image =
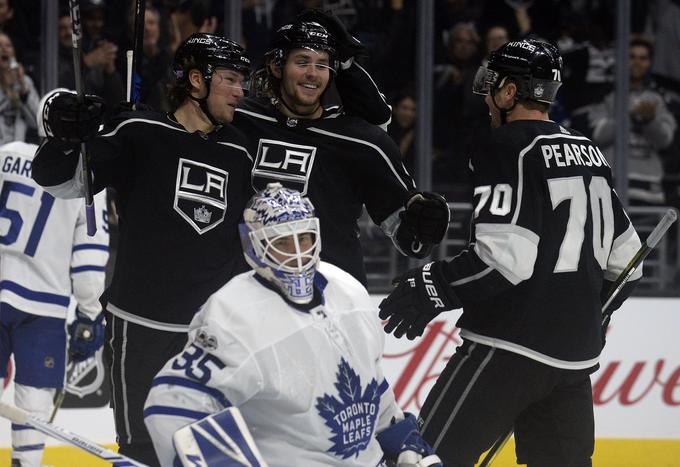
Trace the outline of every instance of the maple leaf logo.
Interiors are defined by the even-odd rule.
[[[338,366],[337,379],[334,385],[337,390],[340,399],[328,394],[317,398],[316,408],[333,434],[329,439],[333,444],[328,451],[345,459],[353,455],[357,457],[368,445],[372,438],[379,411],[380,393],[376,380],[372,379],[363,392],[362,390],[360,378],[350,366],[347,361],[342,358]]]

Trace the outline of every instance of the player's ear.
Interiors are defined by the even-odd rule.
[[[203,83],[203,77],[201,73],[198,69],[191,69],[189,72],[189,81],[193,88],[196,88],[196,90],[200,90],[201,86],[201,83]]]
[[[278,79],[282,79],[282,73],[280,64],[274,61],[273,61],[269,63],[270,71],[273,76]]]

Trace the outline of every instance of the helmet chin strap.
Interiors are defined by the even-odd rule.
[[[497,103],[495,99],[495,95],[492,93],[491,95],[492,101],[494,105],[499,112],[501,121],[501,125],[503,125],[507,123],[507,117],[508,113],[512,111],[514,109],[517,104],[517,99],[513,99],[513,102],[512,106],[508,109],[501,108]]]
[[[207,100],[210,94],[211,84],[211,78],[209,78],[205,80],[207,87],[207,92],[205,96],[201,98],[197,98],[190,94],[189,93],[189,97],[193,100],[198,103],[200,109],[213,125],[216,128],[221,127],[223,124],[215,119],[209,110]]]

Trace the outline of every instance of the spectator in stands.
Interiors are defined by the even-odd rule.
[[[509,41],[509,34],[507,30],[504,26],[500,25],[494,25],[489,28],[486,32],[485,37],[485,49],[486,53],[483,62],[485,66],[491,53]]]
[[[170,70],[173,58],[170,54],[167,44],[162,42],[163,30],[161,11],[150,2],[146,3],[142,56],[138,65],[138,69],[141,75],[140,99],[142,103],[149,105],[156,110],[170,111],[170,105],[166,96],[166,86],[171,81]],[[132,4],[128,14],[126,33],[122,40],[125,50],[132,49],[134,45],[134,4]],[[120,76],[126,76],[127,61],[124,54],[119,54],[117,60],[117,68]]]
[[[663,174],[662,162],[658,152],[671,144],[677,124],[675,119],[668,109],[654,82],[650,77],[653,49],[651,42],[642,38],[634,38],[630,44],[630,98],[629,103],[631,126],[629,141],[629,158],[628,162],[629,182],[629,197],[631,204],[644,205],[665,205],[665,198],[662,186]],[[609,93],[601,104],[593,109],[592,121],[594,126],[593,133],[593,140],[602,146],[610,162],[617,163],[613,148],[615,133],[614,106],[614,93]]]
[[[4,33],[0,33],[0,145],[13,141],[25,141],[28,128],[37,129],[36,114],[39,102],[39,96],[30,77],[26,75],[22,64],[17,62],[14,46],[9,36]]]
[[[100,5],[90,0],[84,6],[83,16],[84,36],[83,51],[83,67],[85,91],[90,94],[95,94],[102,97],[110,110],[123,99],[123,82],[115,66],[118,46],[102,37],[103,25],[100,20],[104,10]],[[75,89],[75,78],[73,66],[71,27],[71,20],[68,9],[64,8],[60,10],[58,28],[59,53],[58,66],[58,86],[70,89]]]
[[[448,63],[435,65],[435,80],[433,118],[433,143],[438,153],[433,166],[433,181],[444,183],[467,183],[468,156],[474,133],[478,127],[488,128],[488,107],[471,93],[474,77],[481,61],[481,41],[473,23],[458,23],[449,31],[447,44],[448,56]]]
[[[393,103],[392,119],[387,129],[388,133],[399,147],[404,165],[411,175],[414,175],[415,163],[414,141],[415,133],[415,127],[417,115],[417,103],[414,93],[409,90],[405,90],[395,96]]]
[[[37,58],[38,38],[34,36],[27,25],[25,14],[20,10],[15,9],[15,4],[16,0],[0,0],[0,32],[7,34],[10,38],[17,52],[17,58],[26,68],[26,64],[34,64]]]
[[[217,26],[217,18],[212,15],[211,4],[211,0],[182,0],[175,9],[171,13],[170,35],[171,39],[170,46],[173,54],[179,45],[192,34],[198,32],[215,33]]]

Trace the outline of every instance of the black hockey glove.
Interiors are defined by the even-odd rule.
[[[384,320],[390,318],[384,329],[388,334],[394,331],[394,336],[399,338],[406,334],[407,338],[411,340],[421,335],[429,322],[442,312],[462,307],[462,304],[444,276],[443,269],[445,265],[445,261],[435,261],[427,264],[419,268],[415,268],[394,279],[393,283],[397,287],[379,305],[379,317]]]
[[[352,62],[346,63],[353,58],[362,58],[368,56],[368,49],[358,39],[351,35],[340,18],[331,11],[323,11],[319,9],[313,9],[304,11],[297,16],[296,20],[308,22],[317,22],[326,28],[336,42],[336,46],[341,68],[346,69]]]
[[[69,352],[73,361],[77,362],[85,360],[94,355],[97,350],[102,346],[104,338],[104,316],[101,312],[94,321],[86,315],[76,308],[76,316],[74,320],[68,327],[68,331],[70,339],[69,348]]]
[[[396,234],[397,243],[404,253],[417,258],[423,258],[430,254],[433,246],[439,243],[443,238],[447,231],[450,219],[450,212],[446,201],[440,194],[429,192],[414,192],[406,203],[405,210],[400,213],[401,223]]]
[[[75,93],[68,91],[57,91],[47,98],[41,111],[45,133],[48,138],[55,141],[66,147],[75,147],[82,142],[92,138],[97,132],[103,120],[104,112],[104,102],[102,98],[92,95],[86,95],[83,103],[79,103]]]

